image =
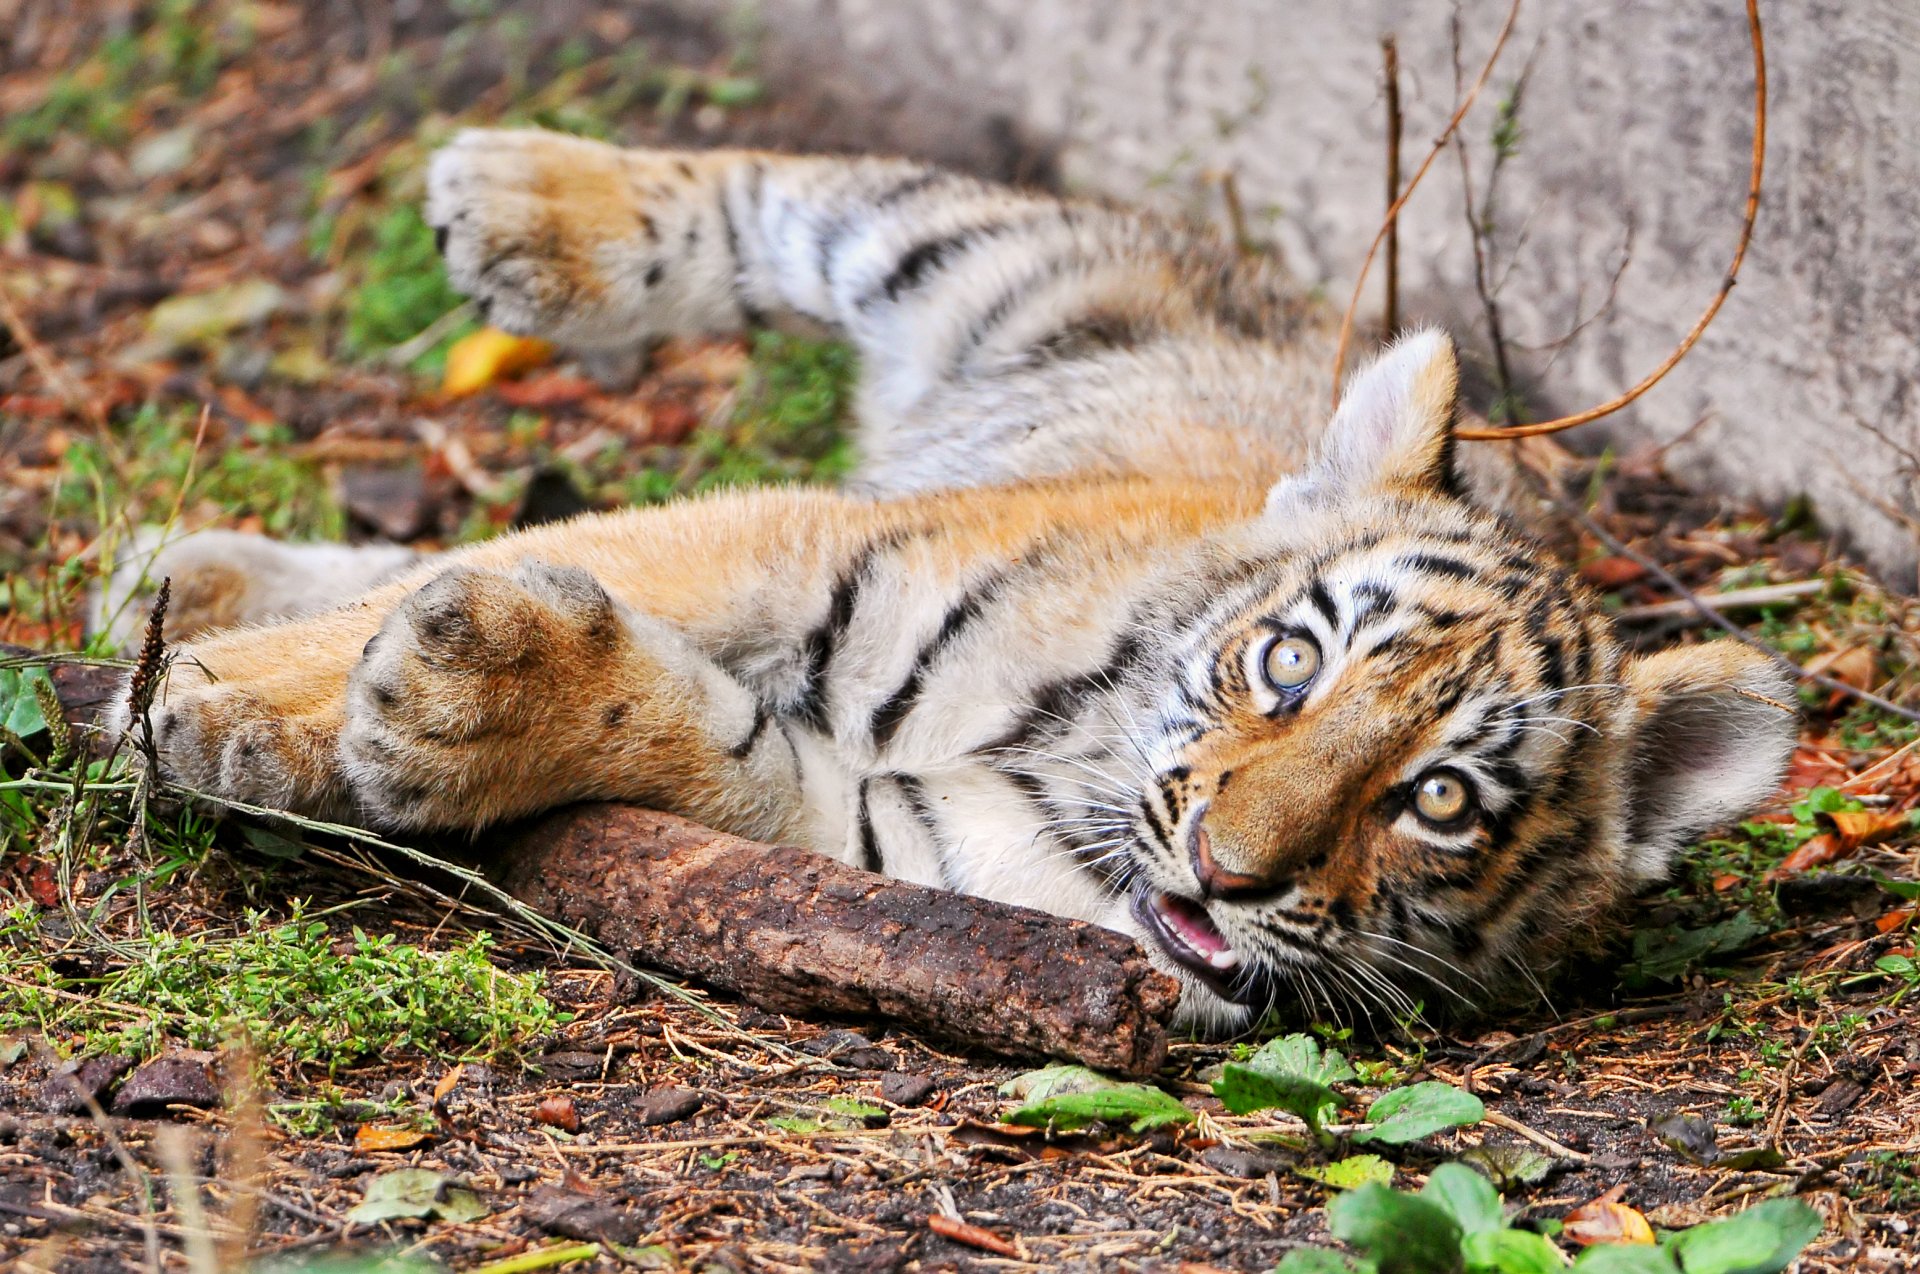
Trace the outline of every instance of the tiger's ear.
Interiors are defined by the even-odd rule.
[[[1320,442],[1313,463],[1301,473],[1282,479],[1269,493],[1267,508],[1271,514],[1302,498],[1316,502],[1369,491],[1457,494],[1453,459],[1459,373],[1454,346],[1446,335],[1430,328],[1404,336],[1349,379],[1337,409]]]
[[[1673,854],[1705,832],[1750,812],[1778,789],[1797,736],[1793,677],[1766,656],[1730,640],[1665,650],[1630,662],[1624,673],[1632,703],[1625,776],[1623,820],[1633,874],[1644,881],[1663,877]]]

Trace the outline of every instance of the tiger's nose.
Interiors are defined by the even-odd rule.
[[[1196,818],[1189,840],[1189,852],[1192,869],[1205,897],[1210,899],[1229,900],[1248,897],[1270,892],[1272,885],[1261,877],[1233,872],[1220,867],[1213,857],[1210,838],[1203,822]]]

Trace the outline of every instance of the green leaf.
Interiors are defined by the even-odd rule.
[[[1326,1165],[1302,1165],[1295,1169],[1298,1175],[1321,1183],[1337,1190],[1351,1190],[1372,1182],[1390,1186],[1394,1172],[1394,1165],[1377,1155],[1363,1154],[1350,1156]]]
[[[1001,1095],[1036,1102],[1059,1094],[1087,1092],[1114,1087],[1122,1082],[1080,1065],[1055,1065],[1023,1073],[1003,1083],[998,1090]]]
[[[1522,1230],[1497,1228],[1467,1234],[1461,1242],[1466,1274],[1558,1274],[1567,1267],[1567,1259],[1553,1242],[1540,1234]]]
[[[1875,962],[1875,968],[1881,972],[1894,976],[1912,979],[1920,975],[1920,965],[1911,957],[1894,954],[1879,957]]]
[[[1287,1253],[1271,1274],[1377,1274],[1378,1268],[1373,1262],[1348,1256],[1323,1248],[1297,1248]]]
[[[1685,1274],[1777,1274],[1789,1265],[1803,1248],[1820,1234],[1824,1224],[1818,1212],[1798,1199],[1777,1199],[1764,1202],[1734,1217],[1699,1226],[1676,1235],[1667,1247]]]
[[[1895,879],[1879,872],[1870,872],[1871,877],[1883,890],[1906,901],[1920,901],[1920,881]]]
[[[1376,1263],[1381,1274],[1452,1274],[1460,1265],[1461,1227],[1445,1210],[1433,1202],[1372,1183],[1334,1198],[1328,1206],[1329,1229],[1335,1238],[1355,1246]]]
[[[824,1122],[833,1127],[863,1126],[876,1128],[886,1126],[890,1118],[889,1111],[874,1103],[855,1098],[842,1096],[828,1098],[821,1104],[831,1117]]]
[[[472,1191],[452,1184],[445,1175],[428,1169],[408,1168],[382,1174],[369,1183],[362,1201],[346,1213],[346,1220],[358,1224],[372,1224],[391,1219],[436,1217],[453,1222],[473,1221],[488,1214],[490,1208]]]
[[[1293,1034],[1270,1041],[1242,1062],[1227,1064],[1214,1086],[1215,1092],[1231,1113],[1242,1114],[1269,1108],[1283,1109],[1299,1117],[1318,1133],[1326,1109],[1339,1107],[1340,1096],[1327,1085],[1356,1079],[1356,1072],[1344,1056],[1334,1049],[1323,1052],[1312,1036]]]
[[[46,668],[35,666],[0,668],[0,732],[10,733],[20,740],[27,740],[49,728],[33,686],[37,682],[50,682]]]
[[[772,1127],[791,1133],[802,1134],[810,1134],[820,1131],[823,1126],[819,1120],[795,1115],[781,1115],[767,1118],[765,1122]]]
[[[1551,1174],[1556,1164],[1552,1156],[1524,1145],[1484,1145],[1463,1150],[1458,1161],[1470,1165],[1485,1174],[1499,1190],[1509,1191],[1518,1186],[1539,1184]]]
[[[1110,1082],[1112,1086],[1092,1091],[1057,1093],[1004,1116],[1004,1122],[1025,1126],[1050,1127],[1060,1131],[1072,1131],[1096,1122],[1125,1123],[1134,1134],[1165,1125],[1191,1123],[1195,1115],[1176,1098],[1151,1085]]]
[[[1355,1142],[1399,1145],[1414,1141],[1449,1127],[1473,1125],[1485,1118],[1485,1107],[1479,1099],[1454,1086],[1435,1081],[1425,1082],[1390,1091],[1374,1102],[1367,1112],[1367,1121],[1375,1126],[1355,1134]]]
[[[1665,1249],[1636,1244],[1600,1244],[1587,1249],[1574,1261],[1573,1268],[1581,1274],[1678,1274],[1678,1267]]]
[[[1457,1163],[1448,1163],[1436,1168],[1421,1191],[1419,1196],[1440,1206],[1452,1216],[1466,1235],[1504,1229],[1505,1219],[1500,1197],[1488,1181],[1473,1169]]]
[[[1325,1111],[1339,1106],[1339,1095],[1322,1084],[1302,1077],[1271,1075],[1241,1064],[1227,1064],[1214,1084],[1214,1092],[1230,1113],[1243,1114],[1273,1108],[1285,1110],[1299,1117],[1318,1132]]]
[[[1644,979],[1671,980],[1680,977],[1695,965],[1714,956],[1740,951],[1766,932],[1766,926],[1743,909],[1726,921],[1694,930],[1685,930],[1673,925],[1660,930],[1635,932],[1633,943],[1634,961],[1622,971]]]
[[[1330,1049],[1323,1054],[1317,1041],[1308,1035],[1295,1033],[1271,1040],[1245,1060],[1244,1065],[1271,1076],[1295,1076],[1326,1084],[1351,1081],[1357,1078],[1354,1068],[1339,1051]]]

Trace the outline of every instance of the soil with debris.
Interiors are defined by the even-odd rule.
[[[903,1269],[1267,1269],[1299,1243],[1326,1241],[1324,1156],[1289,1116],[1226,1114],[1206,1081],[1229,1047],[1179,1043],[1160,1083],[1199,1115],[1178,1132],[1055,1134],[1006,1126],[999,1085],[1023,1070],[866,1023],[797,1021],[609,970],[545,944],[459,888],[353,842],[224,825],[101,782],[98,806],[27,787],[17,754],[0,770],[0,1074],[0,1259],[38,1270],[204,1269],[351,1247],[463,1270],[524,1256],[522,1268]],[[130,526],[156,520],[440,545],[586,509],[733,481],[832,477],[846,372],[833,350],[738,342],[673,345],[618,389],[601,369],[556,365],[455,400],[439,392],[439,362],[465,322],[410,218],[424,154],[456,124],[520,119],[637,141],[814,143],[820,107],[768,97],[754,76],[749,37],[674,25],[644,5],[443,6],[193,2],[114,6],[0,0],[0,530],[0,639],[52,650],[81,646],[85,586]],[[1483,1146],[1524,1220],[1552,1219],[1616,1186],[1657,1226],[1677,1229],[1781,1193],[1805,1197],[1828,1221],[1802,1268],[1901,1270],[1920,1260],[1920,979],[1912,963],[1920,766],[1911,723],[1860,701],[1857,689],[1911,705],[1920,611],[1849,565],[1806,509],[1771,518],[1678,488],[1650,452],[1602,461],[1565,456],[1557,478],[1593,523],[1566,526],[1565,549],[1645,643],[1703,640],[1713,632],[1659,572],[1707,599],[1744,589],[1738,625],[1839,687],[1806,689],[1804,742],[1777,808],[1692,852],[1675,882],[1647,898],[1611,956],[1563,979],[1525,1013],[1449,1027],[1373,1024],[1339,1043],[1375,1082],[1347,1086],[1354,1116],[1380,1084],[1439,1078],[1481,1096],[1490,1118],[1393,1153],[1399,1185]],[[314,959],[367,952],[361,933],[433,953],[493,930],[492,965],[540,981],[539,1030],[477,1046],[445,1033],[406,1043],[372,1039],[329,1070],[166,1027],[115,1035],[159,1010],[98,1001],[160,936],[231,941],[291,920],[323,926]]]

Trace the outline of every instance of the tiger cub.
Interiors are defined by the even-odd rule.
[[[186,646],[154,717],[162,765],[175,781],[226,797],[389,829],[471,829],[589,797],[647,802],[747,836],[795,841],[873,871],[1086,919],[1134,935],[1184,986],[1182,1021],[1215,1033],[1241,1029],[1272,1004],[1399,1011],[1436,990],[1469,1000],[1544,969],[1691,838],[1770,794],[1793,741],[1789,683],[1766,659],[1728,642],[1629,657],[1590,593],[1466,494],[1455,458],[1456,356],[1437,333],[1406,336],[1353,378],[1323,431],[1328,319],[1273,270],[1200,231],[1132,212],[1026,194],[902,161],[631,150],[535,131],[474,131],[434,156],[427,209],[453,278],[497,325],[585,350],[631,349],[651,337],[777,324],[835,331],[859,350],[859,472],[847,489],[740,490],[538,528],[408,565],[371,552],[357,582],[341,553],[212,535],[179,542],[150,569],[235,627]],[[290,604],[288,578],[316,584]]]

